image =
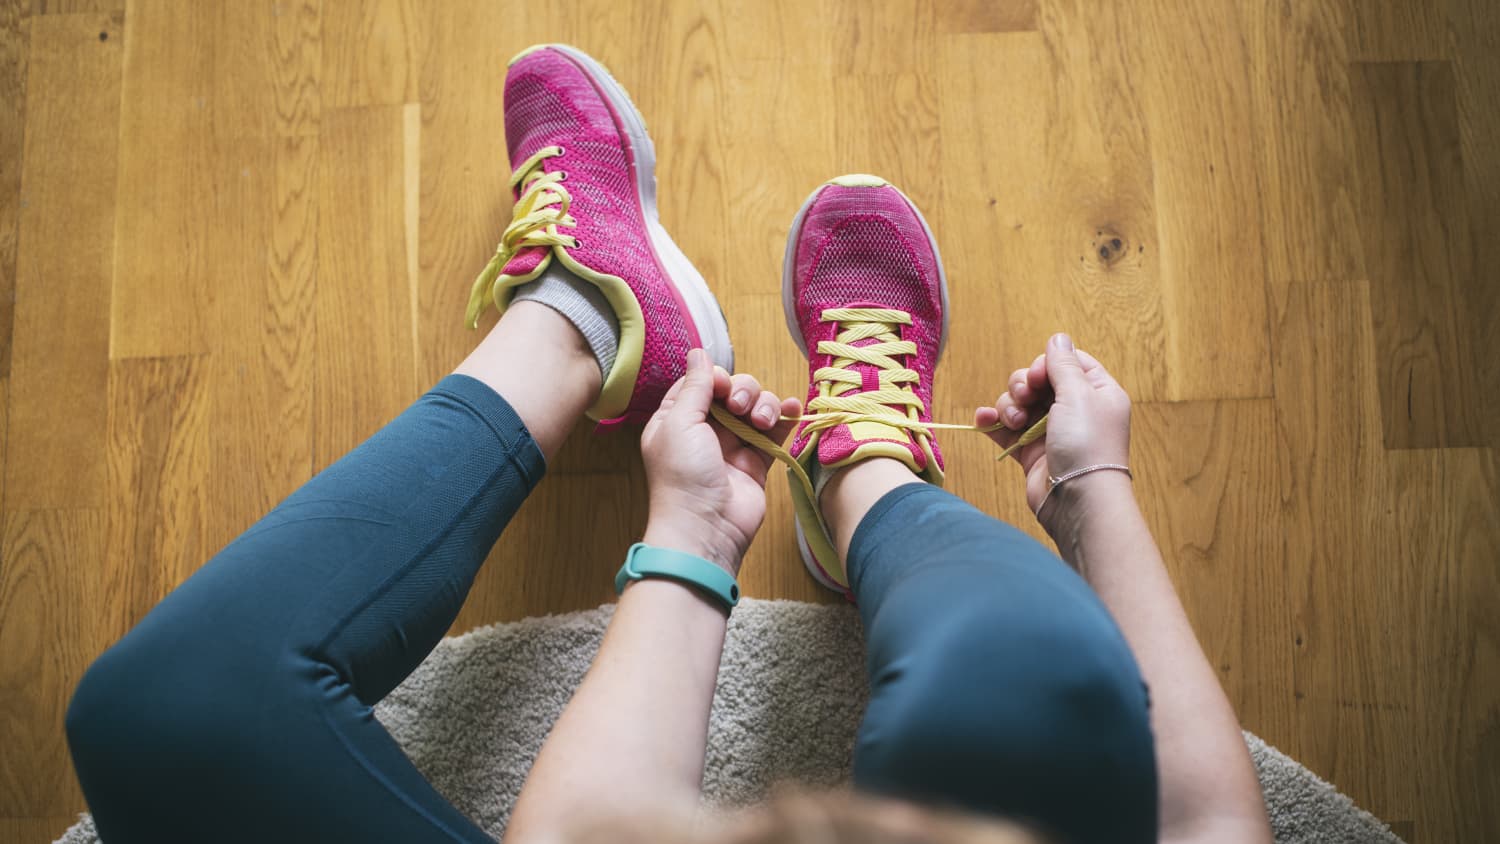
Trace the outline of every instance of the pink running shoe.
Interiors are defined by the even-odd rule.
[[[810,363],[808,413],[819,417],[799,426],[789,453],[806,469],[843,467],[874,456],[899,459],[922,479],[941,486],[944,466],[936,441],[922,423],[931,422],[932,379],[946,336],[948,309],[946,281],[935,239],[919,211],[900,190],[875,176],[851,175],[837,178],[814,191],[792,222],[784,259],[783,302],[788,327]],[[795,476],[791,484],[796,510],[799,547],[809,571],[823,584],[849,596],[848,578],[816,504]]]
[[[580,277],[598,286],[614,309],[622,332],[617,357],[589,417],[609,423],[643,421],[655,410],[667,389],[685,372],[685,354],[692,347],[703,347],[717,364],[733,371],[733,353],[724,316],[703,278],[660,225],[656,206],[655,153],[641,116],[626,93],[599,62],[570,45],[552,44],[531,47],[510,60],[504,95],[507,144],[513,170],[511,185],[516,204],[495,256],[474,284],[465,320],[472,329],[490,300],[503,311],[517,286],[535,279],[555,260]]]

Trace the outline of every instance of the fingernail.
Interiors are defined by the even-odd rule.
[[[774,421],[775,415],[772,409],[768,407],[764,407],[757,414],[762,420],[768,423]]]
[[[1020,412],[1015,408],[1007,408],[1005,411],[1005,417],[1008,424],[1015,424],[1019,422],[1021,418]]]
[[[694,348],[689,350],[687,356],[687,366],[691,369],[697,368],[702,358],[703,353],[701,349]]]
[[[1054,336],[1053,341],[1062,348],[1068,351],[1073,351],[1074,347],[1071,338],[1065,333],[1059,333]]]
[[[735,407],[740,408],[746,407],[748,400],[748,392],[742,390],[734,393],[732,401]]]

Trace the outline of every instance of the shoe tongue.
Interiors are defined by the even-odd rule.
[[[551,248],[543,246],[524,246],[513,255],[501,271],[503,275],[515,278],[526,278],[538,272],[542,267],[543,262],[550,258]]]
[[[911,458],[900,455],[916,471],[921,471],[925,462],[911,444],[911,437],[907,429],[874,421],[856,421],[837,428],[822,437],[818,445],[819,459],[824,465],[859,457],[861,452],[873,453],[878,452],[886,456],[898,456],[890,453],[890,444],[895,443],[911,450]],[[851,396],[880,389],[879,367],[856,360],[844,368],[860,375],[864,383],[840,395]],[[867,338],[849,344],[857,348],[882,343],[878,338]],[[872,305],[862,305],[858,307],[880,307]]]

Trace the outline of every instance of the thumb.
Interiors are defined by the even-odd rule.
[[[688,352],[686,373],[681,382],[680,389],[670,412],[671,416],[687,424],[695,424],[705,420],[712,400],[714,374],[712,364],[706,352],[701,349],[693,349]]]
[[[1059,396],[1090,387],[1080,360],[1070,337],[1064,333],[1057,333],[1050,338],[1045,353],[1047,374],[1054,390]]]

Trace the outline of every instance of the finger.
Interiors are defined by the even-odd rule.
[[[1047,375],[1045,353],[1036,357],[1027,370],[1027,384],[1039,393],[1046,391],[1049,387]]]
[[[758,381],[753,375],[742,373],[733,376],[726,406],[733,413],[737,415],[744,415],[749,411],[762,389]]]
[[[1031,415],[1028,409],[1020,405],[1010,393],[1003,395],[996,407],[999,419],[1004,423],[1006,427],[1014,431],[1021,431],[1026,425]]]
[[[1021,368],[1012,373],[1008,381],[1008,393],[1014,397],[1019,404],[1028,404],[1036,395],[1027,382],[1027,368]]]
[[[784,443],[792,429],[799,423],[795,421],[788,420],[778,422],[768,433],[769,438],[779,443]],[[780,416],[796,418],[802,414],[802,404],[798,399],[790,397],[782,400],[780,410]]]
[[[713,367],[707,354],[701,349],[691,349],[687,356],[687,371],[680,383],[680,390],[671,409],[671,416],[685,425],[696,424],[707,418],[708,409],[713,397]]]
[[[738,469],[764,485],[764,481],[771,457],[746,444],[716,420],[711,420],[710,424],[718,437],[722,458],[727,465]]]
[[[731,389],[732,381],[730,373],[722,367],[714,365],[714,383],[713,395],[716,400],[723,400],[731,394]]]
[[[1084,373],[1070,336],[1058,332],[1049,339],[1046,352],[1046,364],[1047,374],[1054,391],[1061,396],[1065,392],[1089,389],[1091,385]]]
[[[781,402],[775,394],[769,391],[762,391],[754,401],[753,409],[748,415],[751,425],[760,431],[769,431],[776,425],[778,421]]]
[[[662,399],[661,405],[668,408],[676,399],[681,392],[685,378],[679,378],[669,389]]]
[[[976,427],[987,428],[1001,421],[1000,410],[996,407],[977,407],[974,418]],[[986,436],[1002,448],[1006,448],[1016,440],[1019,435],[1003,426],[997,429],[984,432]]]

